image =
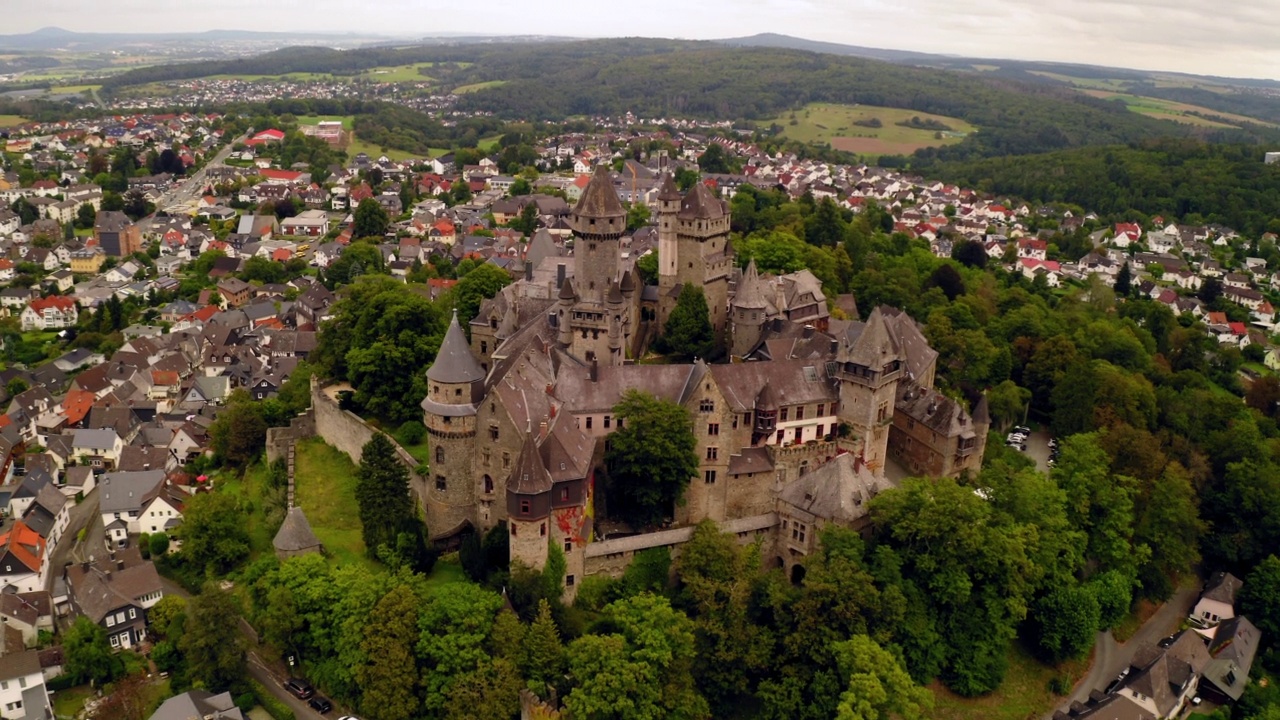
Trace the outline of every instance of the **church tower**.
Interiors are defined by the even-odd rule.
[[[428,527],[433,536],[448,535],[472,520],[477,495],[472,474],[473,457],[476,453],[476,425],[477,405],[483,397],[485,372],[471,351],[455,311],[435,361],[427,371],[428,392],[421,404],[428,435],[428,446],[431,454],[430,473],[424,500]]]
[[[862,458],[876,475],[883,476],[887,450],[890,426],[892,422],[898,383],[903,376],[904,354],[888,327],[879,308],[874,308],[865,324],[853,323],[840,340],[836,357],[837,369],[835,373],[840,385],[839,419],[851,426],[854,434],[862,440]]]
[[[771,308],[753,258],[744,272],[730,306],[730,353],[733,358],[743,358],[760,343],[764,326],[768,319]]]

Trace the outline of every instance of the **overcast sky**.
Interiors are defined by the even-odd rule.
[[[1201,0],[653,0],[622,3],[593,0],[482,0],[474,3],[455,0],[219,0],[210,3],[187,0],[9,0],[2,33],[21,33],[52,25],[83,32],[232,29],[378,32],[397,36],[438,33],[549,34],[594,37],[637,36],[712,39],[772,32],[847,44],[982,57],[1034,59],[1216,75],[1280,79],[1280,5],[1274,0],[1234,0],[1206,3]]]

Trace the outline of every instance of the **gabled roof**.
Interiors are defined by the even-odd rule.
[[[427,378],[436,382],[454,384],[470,383],[485,379],[485,372],[471,351],[457,317],[456,309],[435,360],[427,371]]]
[[[820,466],[786,486],[780,491],[778,497],[781,502],[808,513],[819,519],[848,524],[861,520],[867,516],[869,502],[880,492],[891,487],[886,480],[879,478],[853,455],[846,453]]]
[[[30,572],[39,572],[46,547],[46,540],[20,519],[7,532],[0,536],[0,546]]]
[[[1234,606],[1236,596],[1243,583],[1240,579],[1230,573],[1219,571],[1213,574],[1207,583],[1201,595],[1201,599],[1207,599],[1225,603]]]

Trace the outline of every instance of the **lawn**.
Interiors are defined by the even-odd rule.
[[[296,117],[297,121],[300,125],[317,125],[321,122],[337,121],[341,121],[343,125],[343,129],[349,131],[353,129],[354,121],[354,116],[348,115],[344,116],[330,115],[308,115]]]
[[[420,68],[431,68],[433,63],[427,62],[397,66],[382,66],[373,68],[358,76],[362,79],[383,83],[398,83],[431,82],[433,78],[419,72]]]
[[[272,543],[275,528],[269,527],[265,517],[264,490],[267,480],[267,466],[261,461],[251,466],[242,478],[226,471],[213,476],[213,482],[217,491],[236,497],[247,511],[245,515],[245,524],[250,537],[251,557],[256,558],[263,554],[274,552]]]
[[[477,91],[482,89],[504,85],[508,81],[502,80],[493,80],[465,85],[454,88],[453,94],[464,94]]]
[[[1027,718],[1038,718],[1053,711],[1063,698],[1049,691],[1049,683],[1056,676],[1063,676],[1068,686],[1072,686],[1085,672],[1088,666],[1088,660],[1071,661],[1056,668],[1041,663],[1019,642],[1015,642],[1009,651],[1009,670],[1002,685],[994,693],[978,698],[963,698],[951,692],[937,682],[929,686],[935,698],[934,720],[1023,720]]]
[[[8,127],[20,125],[27,122],[27,118],[16,115],[8,115],[0,114],[0,127]]]
[[[316,438],[309,438],[296,443],[295,486],[296,502],[303,510],[314,531],[335,564],[364,563],[372,569],[381,567],[366,556],[356,504],[356,468],[347,455]]]
[[[353,157],[362,152],[375,159],[384,155],[389,159],[396,162],[419,158],[421,154],[389,148],[385,150],[378,146],[364,141],[353,133],[352,138],[346,149],[349,157]]]
[[[58,86],[52,87],[50,92],[56,94],[68,93],[81,94],[101,89],[101,84],[93,84],[91,85],[78,85]]]
[[[74,718],[79,714],[86,701],[94,695],[94,689],[88,685],[83,685],[55,692],[52,699],[55,718]]]
[[[497,149],[502,136],[500,135],[493,135],[478,140],[477,144],[477,148],[484,152],[488,153],[493,152]]]
[[[761,124],[764,128],[775,124],[783,128],[780,136],[806,143],[829,143],[833,148],[866,156],[878,156],[888,154],[908,154],[920,148],[956,144],[978,129],[965,121],[950,117],[902,109],[867,105],[849,105],[825,103],[812,103],[799,110],[784,113]],[[918,117],[922,122],[935,121],[951,129],[943,132],[933,129],[900,126],[895,123],[909,121]],[[855,123],[868,123],[878,119],[881,127],[869,127]]]

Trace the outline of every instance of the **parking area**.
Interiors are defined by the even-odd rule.
[[[1031,430],[1023,425],[1009,431],[1006,435],[1006,443],[1016,447],[1035,462],[1038,470],[1048,473],[1052,466],[1051,461],[1056,459],[1056,450],[1052,444],[1052,437],[1048,431],[1042,430]]]

